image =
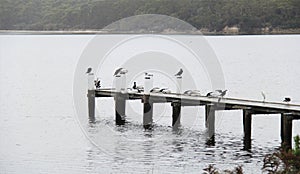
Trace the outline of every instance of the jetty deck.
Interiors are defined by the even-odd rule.
[[[119,92],[112,88],[108,89],[102,89],[88,90],[89,108],[89,115],[90,121],[95,121],[95,98],[100,97],[113,97],[115,101],[116,124],[119,125],[125,124],[125,120],[126,100],[141,100],[144,106],[143,123],[145,129],[151,129],[153,122],[153,103],[171,103],[172,109],[172,125],[176,130],[180,125],[181,111],[181,107],[190,106],[205,106],[205,124],[208,130],[208,144],[214,145],[215,141],[215,111],[220,110],[243,110],[244,143],[244,148],[247,150],[251,149],[251,141],[252,115],[267,114],[280,114],[281,118],[281,135],[282,145],[287,148],[292,148],[292,124],[293,120],[300,119],[300,105],[283,102],[271,102],[252,100],[239,99],[235,98],[219,97],[193,96],[175,93],[164,94],[162,93],[151,93],[129,92],[123,91]]]

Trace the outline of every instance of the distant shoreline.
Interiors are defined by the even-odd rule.
[[[299,35],[300,33],[300,29],[296,29],[294,30],[278,30],[270,32],[262,33],[228,33],[220,32],[194,31],[196,32],[190,31],[186,32],[182,31],[178,32],[174,31],[168,32],[159,32],[151,31],[147,32],[131,31],[130,32],[126,31],[117,31],[97,30],[52,30],[54,31],[46,30],[14,30],[0,30],[0,35],[94,35],[115,34],[155,34],[176,35],[198,35],[219,36],[217,35],[224,36],[233,36],[254,35]]]

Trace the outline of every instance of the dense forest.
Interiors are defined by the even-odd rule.
[[[250,33],[268,32],[278,30],[299,30],[300,26],[300,0],[0,0],[0,30],[99,30],[117,20],[135,15],[146,14],[161,14],[171,16],[180,19],[189,23],[200,30],[205,30],[209,32],[217,32],[224,31],[224,27],[238,28],[239,32]]]

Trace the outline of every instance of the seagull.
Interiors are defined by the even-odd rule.
[[[119,74],[125,74],[129,71],[123,68],[118,68],[115,72],[113,76],[115,76]]]
[[[290,102],[291,100],[291,98],[289,97],[285,97],[283,101],[284,102]]]
[[[184,92],[183,95],[194,96],[201,96],[201,94],[199,90],[188,90]]]
[[[181,67],[179,71],[176,75],[175,73],[175,76],[181,76],[183,73],[183,69]]]
[[[263,102],[265,102],[266,96],[264,92],[262,91],[261,90],[261,94],[263,98]]]
[[[158,93],[161,89],[159,87],[155,87],[151,89],[150,92],[154,93]]]
[[[161,91],[160,92],[164,94],[167,94],[172,93],[170,92],[172,91],[167,88],[163,88],[159,90]]]
[[[188,90],[183,93],[185,95],[190,95],[192,92],[192,90]]]
[[[90,66],[87,70],[86,74],[88,74],[92,72],[92,68]]]
[[[197,96],[195,97],[200,96],[201,96],[201,94],[199,90],[193,90],[190,92],[190,96]]]
[[[215,90],[215,91],[207,93],[207,95],[205,96],[210,97],[224,97],[226,94],[227,90],[221,91],[223,90]]]
[[[122,69],[123,68],[119,68],[115,71],[114,76],[115,76],[119,74]]]
[[[225,90],[221,92],[220,96],[223,97],[226,95],[227,90]]]

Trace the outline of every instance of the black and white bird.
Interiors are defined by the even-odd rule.
[[[179,71],[176,75],[175,73],[175,76],[181,76],[183,73],[183,69],[181,67]]]
[[[161,88],[159,92],[164,93],[162,94],[167,94],[172,93],[170,92],[172,91],[167,88]]]
[[[205,96],[210,97],[224,97],[226,94],[227,90],[215,90],[215,91],[207,93],[207,95]]]
[[[136,92],[143,92],[144,91],[144,87],[140,86],[137,86],[137,85],[135,81],[133,87],[131,88],[138,91]]]
[[[283,101],[283,102],[287,102],[287,103],[291,101],[291,98],[289,97],[285,97]]]
[[[156,87],[153,88],[149,91],[152,93],[159,93],[161,89],[162,88]]]
[[[192,92],[192,90],[188,90],[183,93],[185,95],[190,95]]]
[[[88,74],[92,72],[92,68],[90,66],[87,70],[86,74]]]
[[[265,102],[266,96],[264,92],[262,91],[261,90],[261,94],[263,98],[263,102]]]
[[[117,69],[116,70],[114,74],[114,76],[116,76],[120,74],[125,74],[129,71],[123,68],[119,68]]]
[[[184,95],[193,96],[201,96],[201,94],[199,90],[188,90],[183,93]]]

